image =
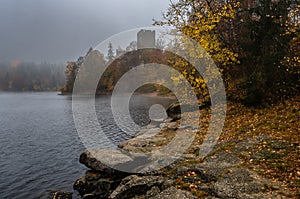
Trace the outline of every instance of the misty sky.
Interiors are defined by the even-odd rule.
[[[169,0],[0,0],[0,61],[10,61],[15,60],[40,62],[44,61],[57,63],[77,59],[77,57],[86,53],[89,47],[94,47],[103,40],[119,32],[129,29],[148,26],[152,26],[152,19],[160,19],[163,13],[167,8],[169,4]]]

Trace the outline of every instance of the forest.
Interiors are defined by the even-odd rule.
[[[0,90],[9,91],[55,91],[59,90],[61,86],[65,84],[64,68],[63,64],[59,64],[41,63],[34,63],[14,61],[9,63],[5,62],[0,63]]]
[[[256,1],[250,0],[225,1],[187,0],[179,0],[172,3],[167,11],[164,15],[164,20],[155,22],[156,25],[167,26],[173,26],[176,30],[198,42],[210,55],[221,70],[226,87],[227,96],[229,100],[242,102],[248,105],[259,105],[269,102],[274,102],[285,99],[289,96],[298,95],[300,87],[300,5],[298,0],[260,0]],[[206,84],[202,81],[197,81],[200,77],[190,72],[191,70],[180,60],[174,61],[174,67],[185,73],[186,78],[190,80],[196,88],[201,88],[201,84]]]

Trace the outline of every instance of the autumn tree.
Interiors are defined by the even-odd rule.
[[[292,49],[292,41],[299,39],[299,18],[299,1],[291,0],[267,0],[249,1],[241,0],[240,11],[234,21],[234,27],[233,31],[235,35],[235,41],[241,64],[238,71],[239,76],[244,80],[240,88],[245,91],[244,101],[248,104],[260,104],[262,100],[269,98],[278,99],[294,93],[297,84],[295,70],[300,70],[300,62],[295,61],[299,58],[296,51]]]
[[[78,67],[77,68],[76,62],[68,62],[66,66],[65,77],[66,75],[66,88],[62,91],[65,92],[72,92],[73,90],[74,83],[76,78],[76,71]]]
[[[220,33],[221,33],[219,26],[230,23],[234,19],[236,7],[240,4],[236,2],[218,2],[189,0],[181,0],[171,4],[167,12],[164,16],[165,21],[160,22],[156,22],[156,25],[170,25],[176,27],[176,30],[191,38],[202,46],[215,62],[219,68],[223,70],[239,62],[237,58],[238,54],[229,47],[224,44]],[[206,88],[205,82],[201,76],[191,65],[181,58],[176,58],[175,60],[171,60],[174,68],[181,72],[184,76],[191,84],[200,98],[206,98],[209,94]],[[183,48],[190,50],[189,56],[195,59],[205,58],[206,55],[195,57],[200,55],[195,54],[193,44],[190,46],[183,46]],[[182,43],[186,42],[179,39],[172,44],[176,49]],[[174,80],[180,83],[179,77],[173,77]],[[201,66],[208,71],[210,66]],[[225,75],[228,73],[222,73]]]
[[[85,61],[87,57],[93,50],[93,49],[91,46],[88,51],[85,55],[86,56],[81,56],[76,60],[78,61],[71,61],[67,62],[65,73],[66,83],[60,90],[64,93],[64,92],[71,93],[73,92],[73,88],[76,77],[80,68]]]
[[[230,95],[235,90],[230,88],[235,87],[237,93],[236,98],[250,104],[259,104],[263,99],[284,96],[289,94],[288,87],[295,87],[289,90],[295,91],[299,90],[299,59],[299,52],[293,42],[299,43],[299,0],[259,0],[255,1],[247,0],[228,1],[186,0],[179,0],[172,3],[164,16],[166,20],[156,24],[174,26],[179,31],[198,42],[211,56],[222,71],[225,82]],[[196,85],[197,78],[189,71],[185,71],[187,79],[191,76],[191,81]],[[181,67],[186,68],[187,65],[180,63]]]

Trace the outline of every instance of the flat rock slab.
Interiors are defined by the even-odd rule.
[[[227,198],[248,199],[257,198],[258,193],[264,194],[262,188],[264,184],[267,184],[267,181],[263,178],[259,176],[255,173],[247,169],[242,168],[238,168],[225,175],[213,185],[212,190],[214,194],[218,197],[223,198]]]
[[[157,145],[166,142],[167,139],[161,136],[150,136],[152,137],[144,136],[139,136],[132,139],[125,141],[118,146],[120,148],[124,150],[129,151],[133,153],[143,153],[150,152],[157,149]]]
[[[240,159],[233,155],[227,152],[221,151],[214,152],[216,153],[205,158],[205,162],[209,163],[218,164],[224,164],[230,166],[234,166],[238,165],[242,163],[241,159]]]
[[[146,129],[141,129],[135,136],[139,138],[145,138],[152,137],[158,134],[161,130],[160,128],[144,128]]]
[[[112,168],[116,168],[121,165],[126,164],[133,162],[133,159],[129,156],[125,154],[124,154],[118,150],[100,149],[94,149],[92,150],[85,150],[80,156],[80,163],[84,164],[87,167],[93,170],[102,172],[111,173],[114,169]]]

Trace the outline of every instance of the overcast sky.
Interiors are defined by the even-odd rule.
[[[40,62],[44,61],[57,63],[77,59],[77,57],[86,53],[89,47],[94,47],[103,40],[115,34],[129,29],[148,26],[152,26],[152,19],[160,19],[163,13],[167,8],[169,4],[169,0],[0,0],[0,61],[10,61],[15,60]]]

